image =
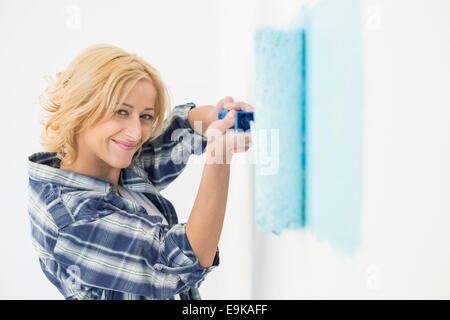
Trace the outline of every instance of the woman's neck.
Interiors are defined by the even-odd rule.
[[[118,184],[120,172],[120,169],[114,168],[114,170],[103,170],[105,172],[101,173],[102,170],[95,170],[92,166],[79,166],[75,163],[71,164],[73,165],[68,166],[60,165],[60,169],[70,171],[79,174],[100,179],[108,182],[113,184],[116,188],[119,193]]]

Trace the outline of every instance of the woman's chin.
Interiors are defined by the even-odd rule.
[[[115,157],[110,159],[110,161],[108,161],[108,163],[111,167],[120,169],[125,168],[129,166],[132,160],[132,157],[126,157],[122,156],[120,157]]]

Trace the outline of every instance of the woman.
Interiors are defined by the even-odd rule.
[[[40,98],[40,103],[48,113],[41,138],[45,151],[29,155],[29,210],[32,238],[43,272],[67,299],[201,299],[197,289],[208,273],[219,264],[218,242],[220,237],[226,206],[231,159],[234,151],[247,151],[251,144],[251,133],[235,133],[227,128],[233,127],[235,110],[253,111],[252,107],[242,102],[234,103],[232,98],[226,97],[215,106],[199,106],[189,103],[169,109],[166,89],[157,71],[141,58],[110,45],[98,44],[85,50],[52,82]],[[187,223],[179,223],[173,205],[159,193],[182,172],[191,154],[200,154],[206,151],[206,159],[198,193]],[[218,112],[223,107],[231,111],[225,119],[218,120]]]

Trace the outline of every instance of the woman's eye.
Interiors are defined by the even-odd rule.
[[[126,116],[128,115],[128,111],[126,110],[121,109],[116,111],[116,114],[120,116]],[[144,114],[140,117],[146,120],[152,120],[153,118],[153,116],[149,114]]]
[[[125,110],[121,109],[119,110],[117,110],[116,113],[121,116],[125,116],[129,113]]]
[[[149,114],[145,114],[145,115],[142,116],[147,118],[144,119],[148,120],[152,120],[153,118],[154,117]]]

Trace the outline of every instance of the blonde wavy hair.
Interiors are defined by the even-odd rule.
[[[150,140],[154,139],[162,133],[166,112],[170,113],[170,97],[158,71],[144,60],[135,54],[131,54],[116,46],[105,44],[96,44],[85,49],[73,60],[65,71],[56,73],[56,80],[49,76],[44,77],[48,85],[44,93],[39,96],[38,101],[47,113],[39,123],[45,127],[40,137],[40,144],[44,147],[44,151],[57,153],[57,157],[61,160],[61,165],[67,166],[72,164],[77,157],[77,135],[94,125],[113,116],[117,105],[121,105],[128,94],[138,81],[142,79],[150,79],[156,90],[155,113]],[[118,103],[120,91],[129,80],[131,84]],[[142,153],[142,145],[137,152],[137,158]]]

